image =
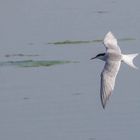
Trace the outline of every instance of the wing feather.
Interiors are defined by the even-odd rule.
[[[121,51],[117,43],[117,40],[114,35],[110,32],[108,32],[105,37],[103,42],[108,52],[109,51],[111,50],[112,51],[118,52],[120,55]]]
[[[106,61],[104,68],[101,74],[101,85],[100,92],[101,102],[104,109],[106,104],[106,103],[108,100],[110,96],[111,95],[114,88],[115,82],[116,77],[120,67],[121,61],[113,61],[107,60],[109,61]]]
[[[114,89],[116,77],[120,67],[121,61],[121,51],[117,43],[117,40],[114,35],[110,32],[108,32],[105,37],[103,42],[106,48],[106,62],[103,70],[101,74],[101,85],[100,92],[101,102],[104,109],[106,104],[106,103],[108,100]]]

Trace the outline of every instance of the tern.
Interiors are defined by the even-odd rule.
[[[115,80],[117,75],[120,68],[121,62],[125,62],[127,64],[131,67],[137,69],[133,62],[134,58],[138,55],[138,53],[134,54],[122,54],[120,48],[117,43],[117,40],[114,35],[110,32],[108,32],[105,36],[103,43],[106,49],[106,51],[105,53],[101,53],[90,59],[97,59],[95,58],[105,61],[105,64],[103,69],[101,73],[101,78],[100,95],[101,101],[103,109],[105,109],[106,104],[108,100],[114,89],[115,84]]]

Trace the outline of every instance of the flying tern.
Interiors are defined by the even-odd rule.
[[[122,62],[124,62],[130,66],[136,69],[138,68],[134,65],[133,60],[138,54],[139,53],[133,54],[122,54],[120,48],[117,43],[117,40],[114,35],[110,32],[108,32],[105,36],[103,43],[106,49],[106,51],[105,53],[101,53],[90,59],[94,59],[96,58],[105,61],[105,65],[101,73],[101,79],[100,94],[101,102],[104,109],[105,109],[106,104],[111,94],[114,89],[116,76],[117,76],[121,63]]]

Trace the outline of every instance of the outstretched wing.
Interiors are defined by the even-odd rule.
[[[121,53],[121,51],[117,43],[117,40],[111,32],[108,32],[105,36],[104,41],[103,42],[108,52],[111,51],[113,51],[119,54]]]
[[[113,90],[115,85],[115,80],[120,67],[121,61],[115,61],[107,60],[105,64],[104,68],[101,74],[101,83],[100,92],[101,102],[104,109],[106,104],[106,103],[112,93]]]

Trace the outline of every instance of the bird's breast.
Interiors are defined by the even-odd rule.
[[[107,60],[114,61],[121,61],[122,57],[121,54],[113,53],[107,53],[106,56]]]

